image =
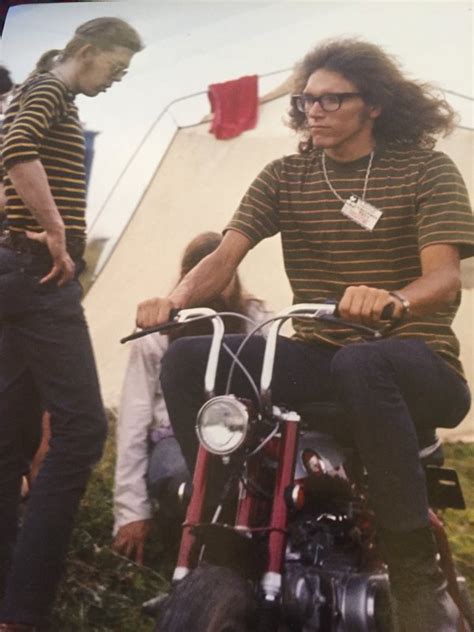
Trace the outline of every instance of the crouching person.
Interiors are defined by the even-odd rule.
[[[144,547],[152,525],[153,503],[157,502],[164,519],[168,523],[181,517],[177,494],[180,484],[191,479],[189,471],[171,427],[160,383],[161,363],[170,343],[180,337],[212,333],[211,325],[208,321],[187,326],[163,335],[156,333],[140,338],[133,342],[124,381],[119,412],[117,432],[117,459],[115,475],[114,510],[114,550],[132,558],[138,563],[143,563]],[[270,317],[263,302],[244,292],[237,273],[216,299],[207,302],[207,306],[219,311],[233,311],[247,316],[257,324]],[[200,261],[220,245],[222,237],[216,232],[205,232],[194,238],[185,249],[181,262],[180,281]],[[253,326],[245,320],[224,316],[227,333],[245,333]]]

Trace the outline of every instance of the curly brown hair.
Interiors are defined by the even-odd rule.
[[[336,72],[354,84],[367,104],[381,107],[381,113],[375,121],[373,132],[377,141],[428,148],[433,148],[438,134],[448,135],[455,125],[455,114],[452,108],[431,84],[417,82],[406,78],[403,74],[396,60],[376,45],[356,39],[327,40],[308,53],[295,67],[293,78],[293,93],[299,93],[303,91],[310,76],[319,69]],[[299,145],[299,152],[304,153],[313,150],[313,143],[306,126],[306,116],[292,103],[289,113],[288,123],[291,128],[303,133],[303,138]]]

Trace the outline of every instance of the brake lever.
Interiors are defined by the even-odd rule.
[[[377,330],[360,324],[345,320],[339,317],[332,315],[326,315],[318,317],[318,320],[330,322],[345,327],[353,329],[354,331],[358,331],[364,334],[369,335],[372,337],[377,338],[381,337],[381,333]]]
[[[175,308],[170,310],[169,316],[169,320],[163,324],[147,328],[141,329],[119,340],[122,345],[123,344],[128,342],[153,333],[159,333],[173,329],[183,324],[176,321],[178,315],[180,310]]]

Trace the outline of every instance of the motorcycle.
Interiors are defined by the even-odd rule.
[[[277,338],[282,324],[289,318],[331,320],[353,327],[369,338],[380,337],[384,332],[339,320],[335,303],[296,304],[273,317],[266,341],[259,388],[254,383],[255,401],[238,398],[229,391],[233,372],[243,346],[265,323],[248,334],[233,358],[225,395],[215,395],[216,374],[224,334],[223,315],[206,308],[185,309],[177,312],[169,323],[133,334],[122,341],[201,319],[211,319],[213,331],[204,381],[206,399],[197,416],[196,425],[199,447],[192,484],[182,484],[178,495],[187,508],[171,593],[160,598],[156,632],[320,632],[390,632],[393,628],[389,581],[378,540],[367,487],[366,474],[347,431],[347,413],[335,402],[318,402],[292,410],[272,402],[271,386]],[[434,432],[420,439],[420,456],[425,470],[430,504],[430,518],[450,594],[464,616],[459,632],[474,628],[473,615],[465,580],[456,573],[448,542],[438,511],[446,508],[465,509],[464,499],[456,472],[443,467],[442,447]]]

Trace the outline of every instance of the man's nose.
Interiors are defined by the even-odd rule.
[[[113,78],[113,82],[120,82],[124,77],[127,73],[127,70],[123,69],[125,70],[121,70],[114,74]]]
[[[314,101],[308,109],[307,112],[307,116],[314,117],[320,117],[326,114],[325,110],[322,107],[320,102],[318,101]]]

